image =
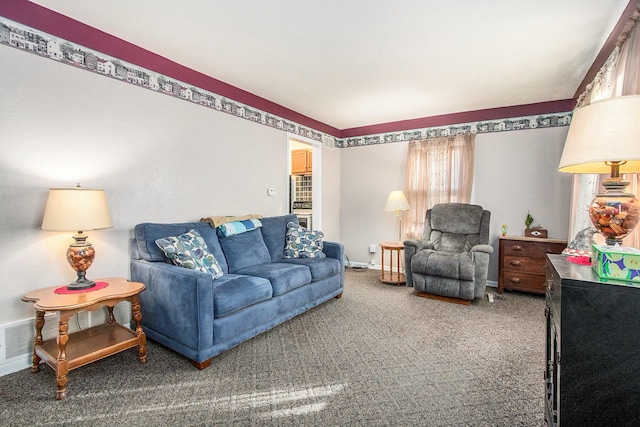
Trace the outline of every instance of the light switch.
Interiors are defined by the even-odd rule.
[[[267,192],[268,196],[275,196],[276,194],[276,189],[274,188],[268,188]]]

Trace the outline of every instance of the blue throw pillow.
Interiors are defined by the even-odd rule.
[[[155,242],[164,253],[166,257],[176,265],[190,269],[209,273],[215,280],[223,275],[223,271],[215,257],[209,251],[205,241],[195,229],[178,236],[173,236],[157,239]]]
[[[245,268],[257,265],[265,264],[271,262],[271,258],[262,236],[261,230],[255,229],[250,231],[229,237],[220,236],[219,240],[226,258],[230,274],[234,273]]]
[[[327,256],[322,252],[323,246],[322,238],[325,236],[321,231],[314,231],[308,230],[298,224],[290,221],[287,225],[287,231],[285,239],[285,246],[283,258],[324,258]]]
[[[239,234],[249,231],[253,230],[262,226],[261,220],[257,219],[247,219],[249,220],[235,221],[223,224],[218,227],[219,233],[223,236],[228,237]]]

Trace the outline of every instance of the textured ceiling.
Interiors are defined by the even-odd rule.
[[[264,1],[192,0],[179,2],[170,0],[113,0],[99,3],[83,0],[34,0],[33,2],[111,34],[174,61],[339,129],[467,111],[572,98],[627,5],[629,0],[547,0],[527,1],[501,0],[375,0],[282,0]]]

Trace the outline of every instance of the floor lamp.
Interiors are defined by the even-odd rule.
[[[399,228],[398,241],[402,242],[402,219],[400,213],[400,211],[410,210],[410,206],[404,194],[401,190],[393,190],[389,195],[387,201],[385,205],[385,211],[395,211],[397,217],[399,221]]]

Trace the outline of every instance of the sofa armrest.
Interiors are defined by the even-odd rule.
[[[168,263],[131,259],[130,264],[132,280],[144,283],[148,287],[140,294],[141,310],[143,315],[142,324],[151,327],[154,331],[167,337],[187,347],[194,349],[207,348],[213,346],[213,322],[214,316],[213,293],[213,277],[206,273],[176,266]]]
[[[325,241],[323,243],[323,252],[326,256],[330,258],[337,259],[340,263],[340,276],[341,286],[344,286],[345,276],[344,250],[344,246],[341,242]]]
[[[344,263],[344,246],[342,243],[329,241],[323,241],[323,253],[328,257],[333,258],[338,260],[342,263]]]

